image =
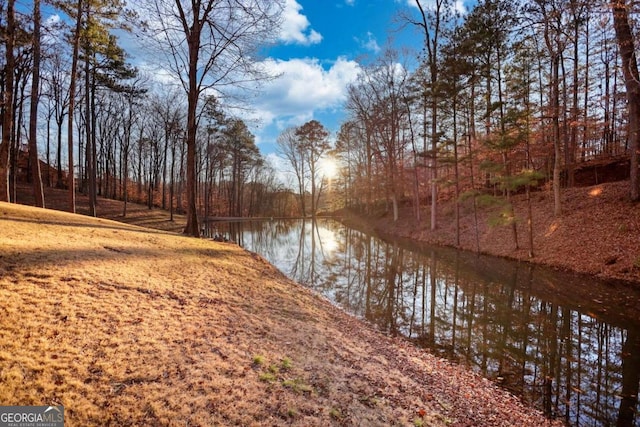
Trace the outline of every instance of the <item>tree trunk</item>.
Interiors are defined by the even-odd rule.
[[[57,130],[56,135],[57,141],[57,145],[56,162],[57,166],[56,187],[60,189],[64,188],[63,176],[62,165],[62,152],[63,148],[62,143],[62,128],[64,120],[64,117],[59,117],[56,113],[56,120]]]
[[[629,127],[628,134],[630,157],[630,197],[632,201],[636,201],[640,200],[640,190],[638,178],[638,155],[640,132],[640,79],[635,51],[634,37],[630,26],[627,7],[624,0],[612,1],[613,11],[614,25],[621,58],[626,90],[627,94]]]
[[[124,163],[123,168],[124,170],[122,175],[123,189],[123,215],[122,213],[123,218],[126,217],[127,212],[128,196],[128,192],[127,188],[128,182],[128,147],[124,150],[123,163]]]
[[[16,80],[17,84],[14,93],[14,102],[13,109],[14,115],[13,120],[16,124],[13,128],[12,143],[12,148],[10,154],[10,189],[11,193],[10,200],[16,203],[17,197],[18,163],[20,148],[20,142],[23,140],[22,135],[22,131],[24,128],[23,120],[25,116],[23,112],[26,97],[25,94],[27,86],[28,74],[23,66],[16,69]],[[29,166],[27,166],[27,176],[29,176]]]
[[[512,190],[511,185],[512,175],[511,166],[508,154],[509,154],[509,143],[502,152],[504,168],[504,173],[508,183],[506,187],[506,197],[509,208],[510,221],[510,225],[514,242],[514,249],[518,251],[519,245],[516,221],[516,217],[511,195]],[[497,53],[497,64],[496,68],[497,74],[498,98],[500,121],[500,134],[503,139],[507,133],[506,127],[505,107],[502,83],[502,59],[500,50],[498,48]],[[504,140],[501,144],[504,144]]]
[[[170,142],[170,135],[169,131],[165,131],[165,138],[163,150],[162,173],[162,209],[165,210],[166,208],[167,171],[167,164],[168,146]]]
[[[455,235],[456,247],[460,248],[460,180],[459,165],[458,142],[458,118],[457,120],[458,112],[458,100],[457,87],[453,89],[455,93],[452,100],[452,111],[453,141],[454,169],[455,195],[455,203],[454,207],[455,211]]]
[[[7,4],[6,52],[5,77],[4,107],[2,129],[2,140],[0,144],[0,201],[4,201],[9,202],[9,150],[11,142],[13,119],[13,113],[12,108],[13,104],[14,76],[15,61],[13,49],[14,45],[15,24],[14,7],[15,0],[9,0]]]
[[[421,0],[415,0],[416,5],[420,11],[421,21],[413,23],[421,27],[423,32],[430,75],[429,85],[431,100],[431,152],[431,166],[432,170],[431,183],[431,198],[430,227],[432,231],[437,229],[437,204],[438,190],[437,181],[438,177],[437,170],[437,144],[438,140],[437,123],[437,119],[439,104],[439,98],[437,89],[439,60],[438,53],[441,21],[444,17],[443,12],[444,2],[438,1],[430,8],[434,18],[433,28],[431,28],[428,22],[426,9],[423,6]]]
[[[33,46],[34,54],[32,76],[32,85],[30,109],[29,140],[29,157],[31,168],[31,174],[36,206],[44,208],[44,197],[40,165],[38,158],[37,141],[37,121],[39,93],[40,63],[40,0],[34,0],[34,15]]]
[[[584,73],[583,112],[584,116],[582,130],[582,150],[580,151],[581,161],[584,161],[589,128],[588,111],[589,104],[590,82],[589,74],[590,64],[590,47],[589,14],[587,14],[585,26],[585,44],[586,42],[584,57]]]
[[[437,229],[437,206],[438,190],[437,181],[438,177],[437,162],[437,143],[439,138],[437,128],[438,99],[435,93],[436,84],[435,67],[432,67],[432,79],[431,83],[432,97],[433,97],[431,107],[432,120],[431,127],[431,139],[432,143],[431,152],[432,179],[431,184],[431,201],[430,224],[430,229],[433,231]]]
[[[579,45],[578,41],[579,33],[579,25],[574,23],[574,54],[573,59],[574,61],[572,73],[572,96],[571,119],[571,126],[569,148],[568,163],[567,167],[568,179],[567,187],[573,187],[575,184],[576,151],[578,144],[578,132],[579,110],[579,100],[578,96],[579,88],[578,74],[579,70]]]
[[[173,222],[174,218],[174,198],[175,176],[175,146],[176,142],[175,139],[172,143],[171,157],[170,180],[169,202],[170,210],[170,221]]]
[[[80,33],[82,25],[82,0],[78,0],[76,20],[77,19],[73,43],[73,54],[70,85],[69,96],[68,138],[68,157],[69,167],[68,180],[69,194],[70,212],[76,213],[75,192],[75,181],[73,155],[74,148],[73,143],[73,118],[74,114],[77,70],[78,65],[79,47]]]
[[[89,215],[95,217],[96,215],[96,195],[97,191],[96,182],[96,169],[95,136],[93,122],[95,112],[93,108],[94,102],[94,87],[91,83],[91,68],[90,64],[92,54],[87,43],[85,54],[85,107],[86,115],[85,119],[86,139],[86,160],[88,180]],[[89,11],[87,6],[87,16],[89,16]]]
[[[142,156],[143,144],[143,132],[145,128],[141,127],[138,139],[137,162],[137,192],[136,190],[137,196],[137,201],[140,203],[142,199],[143,168]]]
[[[47,164],[46,179],[44,183],[47,187],[52,187],[51,178],[51,132],[50,126],[51,120],[51,114],[49,114],[47,118],[47,122],[46,145],[46,162]]]
[[[527,212],[527,227],[529,243],[529,251],[528,255],[530,259],[534,257],[534,236],[533,229],[532,206],[532,201],[531,196],[530,185],[531,184],[527,183],[526,188]]]
[[[551,89],[552,117],[553,133],[554,155],[553,182],[554,206],[554,214],[557,218],[562,215],[561,203],[560,180],[561,162],[560,133],[559,114],[560,110],[559,105],[559,63],[560,58],[558,54],[555,54],[552,59],[552,74]]]
[[[475,106],[475,79],[471,79],[471,95],[469,99],[469,121],[468,125],[469,129],[468,153],[469,159],[469,171],[471,190],[473,193],[473,204],[474,226],[475,241],[476,247],[476,252],[480,254],[480,245],[479,228],[477,196],[475,186],[475,180],[473,164],[474,160],[473,156],[475,147],[477,143]]]
[[[188,35],[189,53],[189,82],[188,103],[187,126],[187,221],[184,230],[184,234],[199,238],[200,233],[198,223],[196,204],[197,187],[196,164],[196,138],[197,128],[196,113],[198,97],[197,77],[200,36],[200,31],[199,24],[196,17]]]

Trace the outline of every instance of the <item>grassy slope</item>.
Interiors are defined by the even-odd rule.
[[[547,421],[483,379],[413,347],[378,333],[287,279],[260,258],[230,244],[188,238],[166,232],[60,212],[0,203],[0,405],[64,404],[68,426],[125,425],[382,425],[544,425]]]

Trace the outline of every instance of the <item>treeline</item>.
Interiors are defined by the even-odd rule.
[[[15,0],[0,0],[0,30],[3,36],[2,91],[2,141],[0,148],[0,200],[15,200],[15,181],[21,173],[20,158],[29,153],[28,167],[36,195],[41,195],[42,184],[69,188],[71,210],[75,210],[73,189],[89,194],[93,214],[97,195],[141,202],[188,214],[187,234],[199,235],[198,221],[211,216],[280,216],[318,213],[322,197],[336,197],[331,206],[356,208],[371,214],[382,207],[398,217],[400,204],[411,204],[415,218],[438,228],[438,202],[444,199],[456,200],[456,220],[463,203],[475,210],[480,203],[499,203],[503,208],[500,220],[513,228],[515,245],[519,245],[510,198],[516,192],[528,192],[544,185],[554,192],[556,216],[562,213],[560,187],[574,185],[575,170],[594,159],[619,156],[629,158],[630,200],[638,201],[638,146],[640,111],[640,81],[635,53],[634,9],[618,0],[608,3],[585,0],[482,0],[470,12],[458,14],[452,0],[417,1],[401,15],[401,21],[424,38],[419,67],[408,67],[399,53],[389,50],[374,63],[364,65],[358,80],[350,86],[345,107],[349,116],[339,130],[333,150],[329,151],[330,133],[315,119],[297,128],[287,129],[279,138],[280,151],[293,167],[297,196],[276,179],[275,170],[263,159],[247,126],[223,108],[227,88],[235,97],[240,89],[269,77],[253,61],[255,52],[277,32],[283,1],[246,0],[254,6],[239,9],[233,0],[192,3],[163,0],[148,0],[132,11],[123,0],[51,0],[45,4],[67,18],[40,23],[40,0],[16,4]],[[163,84],[129,64],[126,50],[118,44],[118,31],[134,31],[166,65],[167,79],[177,85]],[[340,160],[341,176],[329,191],[320,161],[331,154]],[[47,171],[39,171],[37,140],[46,151],[40,154]]]
[[[39,0],[33,1],[31,10],[24,2],[18,10],[14,0],[2,0],[0,4],[0,30],[3,36],[2,91],[3,95],[2,122],[3,139],[0,146],[1,200],[15,201],[17,180],[24,177],[33,183],[38,205],[43,206],[42,185],[70,189],[70,210],[75,211],[75,191],[90,195],[90,213],[94,215],[98,196],[120,199],[126,202],[134,201],[186,214],[192,201],[199,219],[215,216],[285,216],[297,214],[294,196],[278,180],[275,172],[258,150],[253,136],[242,120],[227,115],[221,107],[214,84],[204,79],[193,91],[188,82],[190,76],[176,73],[173,84],[163,84],[128,63],[128,53],[118,44],[117,31],[135,32],[160,41],[159,53],[180,62],[180,46],[170,45],[178,38],[147,23],[122,0],[56,0],[45,3],[67,20],[50,19],[42,25]],[[193,10],[185,16],[201,16],[202,26],[214,24],[228,8],[221,2],[204,2],[201,11]],[[158,0],[146,5],[150,22],[169,18],[161,13],[174,7],[176,3]],[[228,76],[234,71],[224,60],[229,48],[223,46],[216,49],[216,64],[210,59],[206,66]],[[234,13],[232,19],[256,26],[254,18],[267,20],[268,16],[245,10],[246,15]],[[229,28],[249,56],[248,43],[258,35],[244,35],[238,27]],[[189,185],[198,197],[189,200]],[[45,151],[39,153],[44,162],[38,162],[38,146]],[[242,63],[243,58],[234,58],[234,64]],[[216,75],[216,82],[229,83]],[[188,178],[191,173],[197,178],[191,183]],[[245,83],[252,80],[245,75],[241,78]],[[170,40],[162,45],[161,35]],[[180,89],[180,80],[187,90]]]
[[[514,213],[509,201],[514,192],[526,192],[544,185],[553,190],[556,216],[562,213],[560,187],[573,185],[576,169],[598,159],[622,156],[630,159],[630,200],[638,201],[638,127],[640,98],[638,68],[635,57],[635,30],[630,16],[634,11],[622,2],[605,3],[588,0],[528,0],[517,2],[502,0],[481,0],[468,14],[454,14],[455,4],[448,0],[425,1],[415,0],[416,9],[403,15],[403,23],[418,30],[425,42],[419,68],[410,72],[397,52],[389,50],[375,63],[364,68],[357,82],[350,86],[346,106],[350,117],[342,126],[337,137],[336,152],[345,167],[341,181],[344,206],[372,213],[382,208],[397,217],[399,204],[413,205],[415,219],[428,221],[432,230],[438,227],[438,201],[446,198],[456,201],[456,222],[461,204],[475,210],[480,203],[499,203],[503,208],[500,220],[513,228],[514,244],[518,247]]]

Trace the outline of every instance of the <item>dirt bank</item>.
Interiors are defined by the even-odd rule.
[[[555,268],[588,274],[607,279],[618,279],[626,281],[631,285],[640,287],[640,204],[628,202],[628,180],[589,187],[565,189],[562,193],[562,215],[558,217],[553,216],[553,195],[547,191],[532,193],[533,243],[534,258],[529,257],[530,248],[527,224],[527,201],[525,195],[518,195],[513,198],[516,216],[518,243],[517,250],[511,226],[492,225],[499,210],[491,207],[481,207],[478,211],[477,231],[472,201],[468,200],[462,204],[460,222],[460,248],[477,252],[478,246],[481,253],[547,265]],[[455,213],[452,202],[440,204],[438,215],[438,227],[434,232],[430,228],[428,207],[422,213],[423,222],[416,221],[411,208],[402,209],[399,221],[394,223],[392,216],[387,214],[375,219],[367,218],[368,226],[382,234],[393,235],[440,245],[456,246],[456,228]],[[361,224],[363,219],[358,217],[357,222]],[[347,222],[355,220],[347,218]]]

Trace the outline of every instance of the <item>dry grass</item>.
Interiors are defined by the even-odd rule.
[[[55,211],[0,203],[0,402],[4,405],[63,404],[68,426],[110,425],[115,426],[297,425],[302,426],[348,425],[542,425],[548,421],[484,379],[399,341],[381,335],[289,280],[260,258],[231,244],[188,238],[176,234]]]

